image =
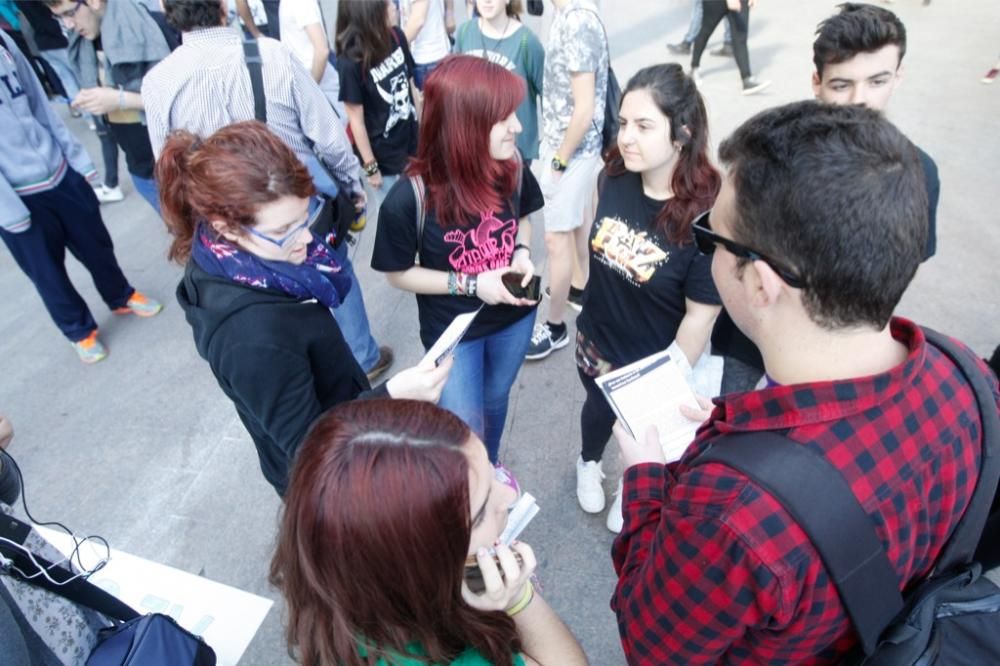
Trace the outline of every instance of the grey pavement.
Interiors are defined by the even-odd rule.
[[[163,314],[149,321],[115,317],[103,308],[87,274],[75,260],[67,260],[72,278],[94,311],[111,355],[97,366],[83,366],[47,316],[33,288],[0,245],[0,293],[4,294],[0,331],[0,411],[11,418],[18,433],[11,450],[23,466],[31,509],[40,519],[59,519],[82,532],[103,534],[114,547],[274,599],[267,577],[280,501],[261,476],[252,444],[204,361],[197,356],[190,331],[172,294],[182,269],[166,262],[167,233],[146,203],[133,192],[122,163],[121,174],[127,200],[102,208],[123,268],[135,286],[167,303]],[[1000,341],[1000,283],[996,269],[1000,235],[995,203],[1000,150],[996,121],[1000,106],[1000,85],[982,86],[977,80],[997,57],[1000,5],[982,0],[954,0],[923,7],[919,0],[899,0],[891,6],[907,24],[910,40],[905,79],[887,112],[896,123],[938,161],[942,183],[937,256],[921,268],[898,312],[957,336],[985,355]],[[612,539],[601,516],[584,515],[576,505],[574,467],[579,441],[578,411],[583,397],[569,348],[543,361],[525,365],[513,390],[503,455],[526,489],[535,494],[543,510],[524,536],[538,552],[544,593],[580,639],[594,664],[624,664],[609,600],[615,581],[609,555]],[[810,96],[811,36],[817,22],[832,11],[834,3],[816,0],[761,0],[751,16],[751,59],[755,73],[775,83],[758,97],[742,98],[734,62],[705,55],[702,85],[716,142],[758,110]],[[679,40],[688,25],[688,0],[604,0],[602,8],[608,25],[616,71],[622,83],[641,66],[671,59],[663,45]],[[393,289],[369,268],[374,219],[355,256],[376,336],[396,349],[398,370],[420,358],[414,298]],[[241,664],[289,664],[282,633],[281,602],[271,610]],[[66,119],[96,159],[100,153],[96,139],[81,120]],[[618,477],[614,444],[608,447],[606,489],[610,496]],[[543,257],[540,225],[536,225],[535,257]],[[529,19],[530,27],[545,29],[548,20]]]

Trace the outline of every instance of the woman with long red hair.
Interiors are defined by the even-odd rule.
[[[624,89],[620,112],[620,131],[599,180],[599,200],[590,238],[590,277],[583,296],[584,309],[577,320],[576,362],[587,395],[581,411],[582,448],[577,463],[577,498],[584,512],[599,513],[605,505],[601,459],[616,417],[594,380],[601,375],[668,348],[682,367],[694,366],[705,349],[722,304],[711,277],[711,260],[697,251],[691,226],[696,216],[712,207],[722,180],[708,158],[708,125],[704,104],[693,80],[676,63],[650,66],[635,74]],[[607,518],[608,528],[617,533],[622,526],[620,490]]]
[[[409,179],[397,182],[390,191],[380,212],[371,267],[386,274],[392,286],[417,294],[421,341],[428,349],[457,315],[480,311],[454,353],[455,363],[439,404],[459,415],[486,444],[490,460],[497,464],[510,391],[530,340],[537,301],[515,296],[503,281],[504,274],[515,273],[521,286],[528,285],[535,272],[530,250],[531,227],[527,216],[543,207],[543,198],[535,177],[523,165],[515,140],[522,127],[514,114],[525,95],[524,81],[501,66],[472,56],[447,56],[426,80],[424,107],[417,153],[408,166]]]
[[[413,401],[369,400],[340,405],[322,416],[307,435],[294,469],[271,570],[271,581],[284,595],[288,613],[287,640],[298,662],[312,666],[411,665],[542,665],[576,666],[587,663],[579,644],[530,582],[537,560],[527,543],[492,547],[503,530],[517,491],[497,477],[481,442],[457,417],[431,404]],[[469,565],[481,575],[485,590],[477,595],[465,580]]]
[[[192,328],[198,353],[208,361],[221,388],[234,403],[239,416],[255,444],[264,476],[281,496],[285,495],[291,463],[310,424],[328,407],[365,395],[436,400],[452,362],[446,361],[438,368],[420,366],[402,371],[372,391],[332,315],[351,286],[328,245],[310,230],[321,208],[310,174],[291,149],[262,123],[253,121],[232,124],[203,139],[182,130],[169,135],[155,168],[164,219],[173,238],[168,257],[186,266],[176,296]]]

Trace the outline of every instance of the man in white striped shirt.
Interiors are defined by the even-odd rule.
[[[254,98],[249,72],[245,62],[241,34],[225,25],[224,5],[216,0],[162,0],[168,22],[182,33],[182,45],[144,76],[142,88],[151,143],[157,159],[169,132],[180,128],[204,137],[231,123],[255,119]],[[317,189],[333,197],[339,187],[348,187],[355,199],[364,197],[358,162],[342,124],[315,81],[295,56],[280,42],[264,37],[259,40],[268,127],[292,148],[313,175]],[[360,288],[344,244],[336,254],[355,284],[334,315],[355,357],[374,382],[392,363],[392,349],[378,346],[371,334]]]

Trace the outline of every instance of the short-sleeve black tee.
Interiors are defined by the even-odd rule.
[[[607,177],[602,189],[590,238],[590,276],[583,298],[583,310],[577,320],[578,330],[595,344],[603,357],[618,368],[667,348],[673,341],[686,311],[685,299],[717,306],[721,301],[711,276],[711,259],[700,254],[692,241],[682,246],[671,243],[655,226],[655,219],[664,203],[645,196],[639,174],[628,172],[618,177]]]
[[[346,103],[363,105],[367,133],[375,157],[383,174],[394,175],[402,173],[410,156],[416,152],[418,128],[415,107],[411,95],[409,82],[413,75],[415,65],[403,32],[393,28],[393,49],[385,59],[363,72],[361,62],[344,55],[336,60],[340,82],[339,99]]]
[[[545,203],[540,188],[530,169],[523,169],[520,201],[499,212],[483,211],[464,228],[442,230],[432,209],[426,213],[420,256],[420,266],[433,270],[454,271],[473,275],[511,265],[520,218],[541,209]],[[417,246],[417,202],[410,180],[402,177],[390,190],[380,210],[371,266],[382,273],[404,271],[414,266]],[[421,342],[429,348],[457,315],[483,308],[464,338],[474,339],[492,334],[529,315],[533,308],[507,305],[484,305],[479,299],[460,296],[417,294]]]

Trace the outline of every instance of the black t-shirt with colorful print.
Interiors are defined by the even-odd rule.
[[[433,210],[426,213],[420,256],[420,266],[433,270],[452,271],[473,275],[511,265],[518,229],[519,219],[541,209],[544,201],[539,185],[529,169],[523,169],[520,201],[512,202],[501,211],[483,211],[464,228],[442,229]],[[371,266],[382,273],[404,271],[414,266],[417,247],[417,202],[410,180],[402,177],[390,190],[380,210]],[[484,305],[479,299],[460,296],[417,294],[421,342],[429,348],[456,316],[484,306],[464,338],[474,339],[495,333],[529,314],[533,308],[507,305]]]
[[[682,246],[671,243],[655,226],[655,220],[664,203],[644,195],[640,174],[628,172],[620,176],[602,178],[604,183],[590,237],[590,275],[583,299],[583,310],[577,320],[578,330],[596,346],[603,358],[618,368],[667,348],[673,341],[686,311],[684,299],[717,306],[721,301],[711,276],[711,259],[699,253],[693,241]]]

